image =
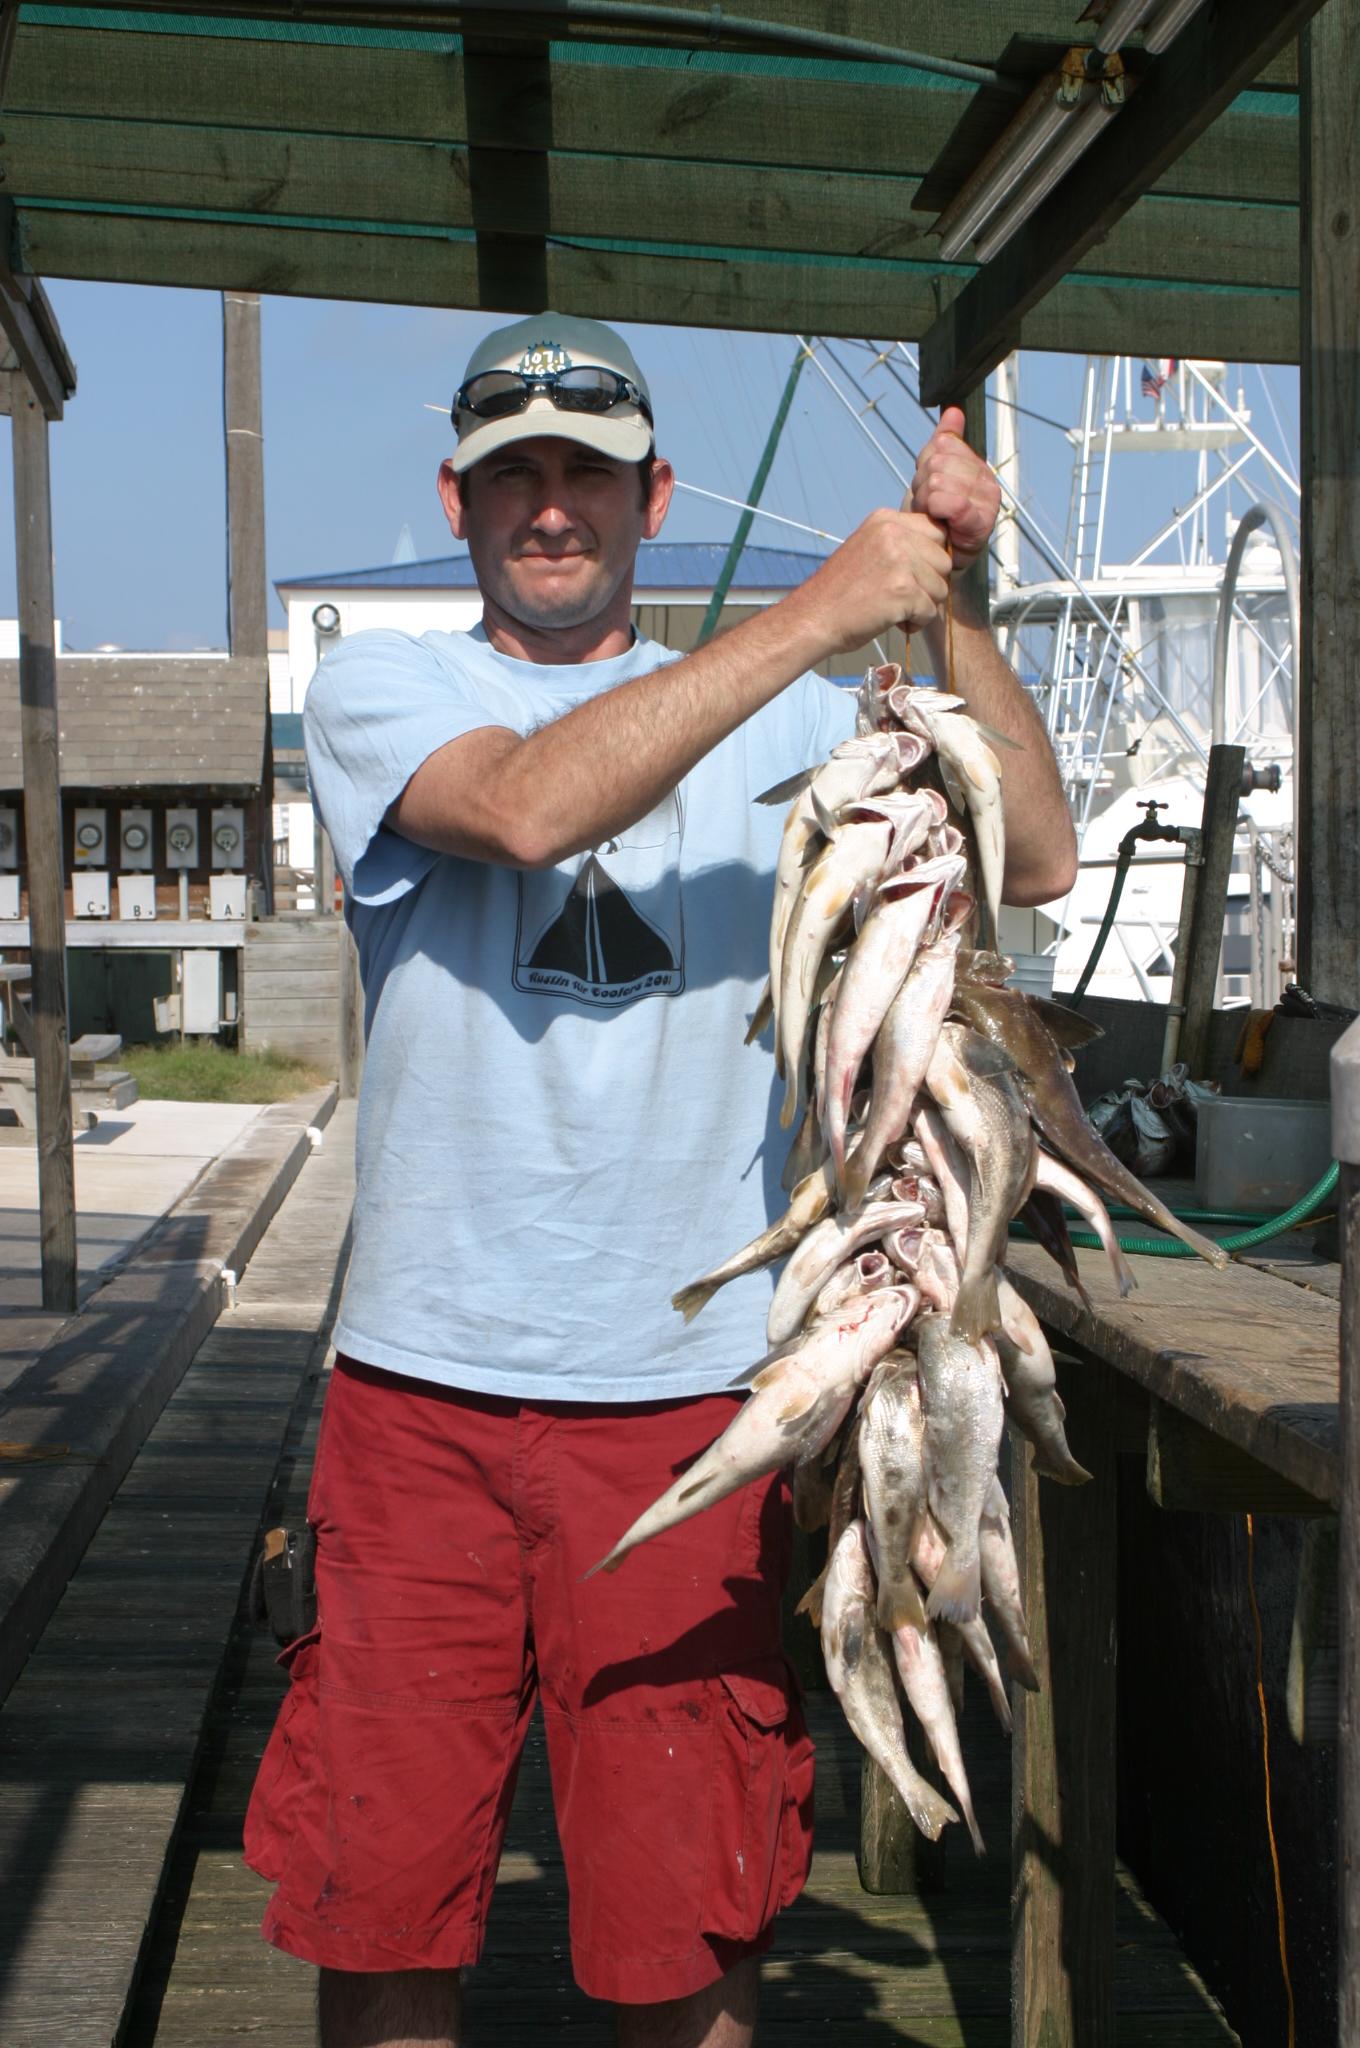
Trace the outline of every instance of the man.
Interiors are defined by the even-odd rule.
[[[541,1698],[570,1894],[573,1970],[586,1993],[615,2003],[624,2048],[741,2048],[753,2033],[757,1960],[810,1857],[811,1751],[778,1637],[789,1519],[782,1477],[755,1485],[640,1550],[615,1577],[582,1577],[634,1517],[731,1419],[734,1379],[761,1351],[767,1276],[735,1282],[687,1329],[667,1305],[673,1289],[761,1230],[776,1207],[783,1158],[768,1055],[740,1044],[762,982],[780,812],[752,801],[852,731],[853,698],[816,677],[818,665],[905,622],[941,667],[947,585],[985,545],[998,505],[995,483],[949,413],[923,453],[907,508],[873,514],[797,591],[687,658],[634,638],[629,609],[636,547],[662,528],[674,474],[654,448],[648,387],[620,336],[598,323],[545,314],[494,333],[475,352],[453,407],[458,446],[438,477],[450,529],[468,545],[485,608],[470,635],[365,633],[341,644],[312,682],[305,715],[313,789],[342,871],[366,989],[368,1050],[360,1113],[354,1250],[308,1509],[317,1534],[319,1629],[289,1652],[293,1679],[251,1803],[248,1855],[279,1886],[264,1923],[269,1940],[318,1964],[323,2048],[458,2042],[458,1970],[478,1957],[523,1734]],[[1069,886],[1074,843],[1055,767],[1033,708],[977,621],[954,620],[955,683],[981,718],[1023,743],[1006,754],[1009,900],[1043,902]]]

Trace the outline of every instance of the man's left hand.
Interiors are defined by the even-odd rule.
[[[957,406],[943,409],[938,426],[920,453],[912,485],[909,509],[925,514],[944,528],[951,547],[955,574],[967,569],[987,545],[1001,505],[1000,487],[989,465],[964,441],[964,413]]]

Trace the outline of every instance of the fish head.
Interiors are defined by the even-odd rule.
[[[961,950],[958,959],[958,972],[961,980],[999,988],[1007,982],[1015,971],[1015,961],[1008,956],[990,950]]]
[[[882,1240],[883,1249],[894,1266],[901,1272],[913,1279],[916,1273],[919,1251],[923,1233],[905,1227],[886,1232]]]

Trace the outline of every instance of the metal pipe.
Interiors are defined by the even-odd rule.
[[[1166,4],[1148,25],[1143,36],[1143,49],[1150,55],[1160,55],[1203,4],[1203,0],[1168,0]]]
[[[1223,573],[1215,631],[1212,687],[1211,744],[1219,744],[1226,739],[1226,680],[1231,618],[1243,554],[1251,534],[1262,525],[1269,524],[1281,556],[1289,616],[1293,686],[1293,728],[1296,745],[1299,726],[1299,678],[1300,606],[1298,572],[1292,541],[1279,507],[1270,501],[1260,501],[1249,508],[1237,526]]]
[[[1013,236],[1121,110],[1124,102],[1122,97],[1112,105],[1099,92],[1076,111],[1051,150],[1042,157],[976,240],[975,261],[985,265]]]
[[[1360,1769],[1357,1764],[1360,1729],[1360,1144],[1360,1024],[1352,1024],[1331,1051],[1332,1152],[1341,1167],[1336,1216],[1340,1246],[1339,1514],[1337,1580],[1339,1591],[1338,1836],[1340,2039],[1349,2048],[1360,2030],[1360,1810]]]
[[[1017,114],[1011,126],[939,216],[935,229],[941,234],[939,255],[943,261],[954,261],[1018,185],[1074,115],[1075,106],[1059,97],[1057,74],[1050,74]]]
[[[1024,83],[989,67],[825,31],[729,14],[719,5],[691,8],[650,4],[650,0],[482,0],[460,5],[454,0],[224,0],[211,11],[222,16],[299,21],[359,22],[380,28],[385,15],[404,28],[419,24],[456,33],[463,18],[474,17],[483,33],[495,32],[510,14],[622,27],[652,28],[690,35],[699,45],[717,48],[723,34],[795,52],[802,50],[856,61],[913,68],[1019,96],[1025,91]],[[184,14],[184,0],[146,0],[141,12]],[[89,0],[97,11],[126,12],[126,0]]]

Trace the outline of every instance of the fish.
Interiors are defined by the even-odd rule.
[[[938,936],[947,901],[962,881],[965,866],[961,856],[915,863],[879,884],[872,908],[848,953],[834,1005],[825,1059],[824,1126],[838,1176],[844,1184],[846,1135],[850,1102],[861,1066],[894,1000],[907,979],[920,946]]]
[[[1065,1411],[1056,1389],[1056,1374],[1050,1349],[1035,1315],[999,1269],[997,1283],[1001,1324],[994,1337],[1000,1361],[1008,1412],[1036,1448],[1040,1470],[1063,1483],[1082,1484],[1092,1476],[1073,1457],[1063,1429]],[[951,1243],[937,1231],[927,1229],[921,1236],[914,1276],[925,1300],[940,1313],[951,1314],[960,1285],[957,1258]]]
[[[844,1531],[860,1512],[862,1474],[859,1456],[857,1418],[839,1434],[840,1449],[832,1487],[828,1526],[827,1562],[797,1604],[795,1613],[808,1615],[814,1628],[820,1630],[824,1592],[830,1560]]]
[[[1041,1689],[1033,1660],[1021,1598],[1018,1563],[1014,1549],[1007,1498],[998,1478],[994,1476],[984,1505],[979,1527],[979,1549],[983,1591],[1007,1646],[1009,1673],[1031,1693]]]
[[[1057,1005],[1040,1005],[1023,991],[963,983],[956,990],[955,1004],[973,1028],[1005,1049],[1017,1063],[1018,1083],[1034,1122],[1046,1142],[1085,1180],[1175,1237],[1220,1271],[1229,1264],[1229,1255],[1218,1245],[1186,1225],[1115,1156],[1089,1122],[1061,1054],[1064,1047],[1072,1048],[1072,1037],[1060,1036],[1074,1024],[1080,1032],[1085,1020]],[[1076,1045],[1087,1042],[1079,1034]]]
[[[905,1620],[892,1634],[893,1655],[906,1697],[928,1741],[933,1756],[956,1801],[969,1831],[976,1855],[985,1855],[985,1843],[978,1825],[961,1750],[949,1679],[935,1629],[928,1621],[920,1625]]]
[[[1003,1055],[964,1026],[945,1023],[926,1074],[926,1088],[940,1108],[948,1129],[968,1155],[970,1167],[967,1238],[962,1258],[962,1280],[952,1319],[954,1332],[972,1342],[1001,1323],[994,1269],[1004,1253],[1011,1220],[1034,1183],[1038,1150],[1026,1110]]]
[[[987,938],[993,944],[998,928],[1005,866],[1005,841],[1000,762],[977,723],[963,710],[940,711],[934,692],[900,684],[889,695],[890,708],[909,729],[922,730],[933,744],[947,791],[958,810],[966,812],[974,831]]]
[[[875,1589],[863,1521],[856,1519],[844,1530],[829,1561],[822,1610],[821,1637],[828,1678],[855,1736],[895,1787],[920,1831],[934,1841],[958,1813],[915,1769],[908,1756],[891,1655],[875,1617]]]
[[[918,1202],[902,1203],[872,1198],[856,1211],[829,1213],[801,1241],[782,1272],[768,1311],[766,1334],[771,1350],[795,1337],[820,1290],[835,1269],[856,1252],[877,1239],[884,1230],[924,1221],[924,1206]]]
[[[812,1319],[822,1318],[832,1314],[848,1300],[881,1286],[895,1284],[896,1270],[885,1254],[879,1251],[868,1251],[860,1254],[836,1269],[817,1295],[810,1313]]]
[[[948,1673],[950,1668],[951,1644],[957,1644],[959,1653],[967,1658],[983,1681],[1000,1724],[1008,1736],[1012,1730],[1012,1715],[1007,1687],[990,1633],[981,1616],[971,1622],[953,1623],[937,1618],[934,1624]],[[914,1566],[923,1586],[930,1591],[948,1547],[946,1539],[932,1517],[928,1516],[919,1536]],[[957,1712],[962,1710],[962,1671],[952,1686]]]
[[[671,1306],[690,1323],[715,1293],[731,1280],[785,1257],[830,1210],[835,1187],[829,1160],[798,1182],[793,1190],[789,1206],[780,1218],[728,1259],[697,1280],[678,1290],[671,1298]]]
[[[1121,1298],[1125,1297],[1136,1287],[1136,1279],[1119,1243],[1109,1215],[1099,1197],[1078,1174],[1047,1152],[1040,1150],[1037,1156],[1036,1186],[1059,1196],[1080,1212],[1098,1237],[1112,1267]]]
[[[865,1390],[859,1410],[859,1450],[865,1516],[874,1540],[878,1625],[890,1632],[908,1621],[923,1629],[927,1623],[921,1593],[910,1567],[921,1522],[927,1511],[927,1486],[924,1453],[924,1421],[916,1363],[909,1353],[892,1352],[878,1364]]]
[[[816,1170],[829,1155],[815,1103],[809,1100],[790,1148],[781,1177],[781,1186],[784,1192],[791,1192],[800,1181]]]
[[[915,1313],[920,1296],[906,1284],[857,1297],[767,1363],[755,1374],[751,1393],[721,1435],[628,1528],[609,1552],[585,1574],[615,1571],[636,1546],[686,1520],[755,1479],[825,1447],[847,1413],[857,1391]]]
[[[1011,1283],[999,1271],[997,1280],[1002,1327],[994,1334],[1006,1388],[1006,1408],[1011,1417],[1036,1450],[1036,1468],[1044,1475],[1066,1484],[1084,1484],[1092,1475],[1073,1457],[1064,1429],[1065,1408],[1057,1391],[1056,1371],[1050,1347],[1036,1316]]]
[[[1004,1421],[1001,1373],[995,1346],[987,1336],[974,1344],[956,1335],[951,1320],[934,1311],[919,1318],[916,1345],[925,1421],[925,1450],[929,1507],[950,1542],[927,1601],[927,1615],[965,1622],[978,1616],[981,1593],[978,1539],[981,1514],[995,1470]]]
[[[780,1121],[787,1129],[804,1098],[804,1048],[818,970],[857,894],[877,880],[886,859],[892,828],[885,819],[846,825],[818,857],[808,872],[792,916],[783,951],[779,1005],[779,1033],[783,1054],[786,1093]]]
[[[938,937],[919,950],[907,976],[887,1010],[873,1043],[873,1085],[865,1127],[845,1163],[843,1196],[848,1207],[858,1206],[888,1147],[903,1134],[931,1058],[952,993],[961,919],[954,907],[961,903],[971,905],[972,899],[959,892],[946,903],[944,925]]]
[[[791,1487],[794,1524],[807,1534],[826,1525],[829,1520],[834,1490],[835,1461],[832,1455],[838,1440],[834,1439],[823,1451],[796,1461],[793,1467]]]
[[[1094,1314],[1093,1303],[1081,1280],[1074,1249],[1071,1242],[1064,1208],[1060,1199],[1048,1191],[1035,1187],[1015,1218],[1030,1229],[1036,1240],[1060,1268],[1069,1287],[1077,1294],[1086,1310]]]

